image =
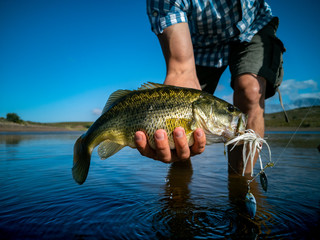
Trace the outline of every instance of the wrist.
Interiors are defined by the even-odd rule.
[[[201,90],[201,86],[200,85],[195,71],[182,71],[178,72],[176,71],[174,72],[168,72],[166,78],[164,82],[165,85],[169,85],[181,87],[191,88],[199,90]]]

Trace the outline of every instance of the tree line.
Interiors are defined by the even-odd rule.
[[[7,121],[18,123],[22,123],[24,121],[17,115],[19,114],[13,113],[7,113],[6,118]]]

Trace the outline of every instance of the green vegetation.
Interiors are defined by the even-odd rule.
[[[298,127],[301,123],[303,119],[305,119],[304,120],[301,126],[303,128],[319,128],[320,126],[320,106],[312,106],[314,107],[309,107],[299,108],[287,111],[288,119],[289,117],[289,122],[288,124],[285,120],[284,113],[282,112],[267,114],[265,116],[265,123],[266,127],[289,127],[294,128]]]
[[[18,123],[22,123],[24,121],[15,113],[8,113],[6,116],[6,120],[12,122]]]
[[[92,124],[94,122],[60,122],[56,123],[38,123],[46,126],[57,127],[61,128],[65,128],[70,130],[77,129],[85,130],[89,128]]]
[[[24,121],[15,117],[11,118],[12,117],[6,118],[0,117],[0,131],[10,131],[15,129],[17,131],[32,131],[36,129],[38,129],[35,131],[85,131],[91,126],[92,122],[69,122],[47,123],[43,123],[28,121]]]
[[[44,127],[48,127],[63,128],[67,130],[73,130],[77,131],[82,130],[87,130],[92,124],[92,122],[66,122],[48,123],[40,123],[36,122],[26,121],[25,123],[29,124],[30,125],[35,125]]]

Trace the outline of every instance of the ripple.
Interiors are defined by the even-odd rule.
[[[259,184],[253,182],[251,188],[257,200],[257,214],[253,220],[249,218],[246,212],[243,199],[247,186],[245,181],[228,177],[226,160],[223,154],[223,145],[209,146],[204,153],[194,158],[191,163],[167,165],[141,157],[136,150],[127,148],[105,161],[101,161],[94,152],[87,181],[81,186],[74,183],[71,173],[74,136],[53,136],[41,135],[30,138],[23,138],[17,142],[12,141],[0,142],[0,204],[0,238],[15,239],[193,239],[258,239],[307,239],[319,234],[320,204],[319,183],[319,154],[311,149],[306,150],[302,149],[288,148],[276,167],[268,170],[269,184],[268,192],[263,192]],[[283,149],[276,147],[272,149],[275,156],[279,155]]]

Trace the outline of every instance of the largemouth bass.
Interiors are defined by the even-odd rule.
[[[82,184],[86,179],[89,169],[91,154],[94,148],[99,144],[98,153],[101,158],[105,159],[113,155],[127,145],[135,149],[134,137],[136,131],[142,131],[146,134],[148,142],[152,148],[155,148],[154,138],[154,134],[157,129],[164,129],[167,133],[171,150],[175,148],[173,137],[173,130],[177,127],[184,127],[189,146],[193,146],[193,131],[198,128],[202,128],[206,135],[206,144],[228,141],[244,131],[246,126],[247,116],[234,106],[224,101],[205,92],[193,89],[177,87],[152,83],[147,83],[137,90],[132,91],[128,90],[119,90],[111,94],[102,112],[102,114],[93,124],[86,133],[79,137],[74,146],[74,153],[72,173],[75,180],[78,184]]]

